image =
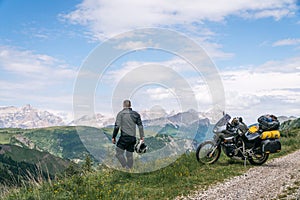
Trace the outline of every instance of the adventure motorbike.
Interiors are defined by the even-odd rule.
[[[236,117],[229,123],[231,118],[229,114],[224,114],[222,118],[216,123],[213,129],[214,137],[213,135],[213,140],[209,140],[205,141],[199,145],[196,151],[196,156],[198,161],[205,164],[212,164],[216,162],[219,158],[221,153],[221,148],[228,157],[235,158],[243,159],[246,165],[246,160],[249,160],[250,163],[254,165],[261,165],[266,162],[268,158],[270,153],[275,153],[281,151],[281,144],[279,140],[280,136],[280,132],[278,131],[279,125],[277,118],[272,121],[268,121],[267,117],[263,116],[258,119],[259,123],[248,127],[243,121],[241,117]]]

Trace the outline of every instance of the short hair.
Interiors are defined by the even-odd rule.
[[[126,108],[130,108],[131,106],[131,101],[129,100],[124,100],[123,103],[123,107]]]

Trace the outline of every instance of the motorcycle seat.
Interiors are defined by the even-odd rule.
[[[256,132],[257,133],[253,133],[247,132],[245,135],[249,141],[254,140],[260,137],[260,134]]]

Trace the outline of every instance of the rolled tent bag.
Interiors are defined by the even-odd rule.
[[[263,115],[258,118],[259,128],[260,129],[263,131],[267,131],[278,130],[280,125],[280,123],[277,118],[273,115]]]

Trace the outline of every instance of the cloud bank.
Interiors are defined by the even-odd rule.
[[[1,79],[0,83],[1,87],[0,89],[1,95],[0,100],[8,105],[18,105],[20,98],[24,104],[28,103],[41,106],[47,109],[60,109],[68,107],[71,108],[72,96],[69,91],[72,91],[73,81],[76,77],[77,73],[74,69],[63,61],[60,60],[45,54],[38,54],[28,50],[22,50],[14,47],[4,46],[0,46],[0,61]]]
[[[294,15],[297,8],[295,0],[275,0],[271,1],[251,0],[236,1],[234,0],[213,0],[209,1],[189,0],[177,0],[179,1],[166,0],[162,1],[158,0],[147,1],[133,0],[85,0],[77,6],[77,9],[69,13],[61,15],[62,18],[70,21],[71,23],[78,24],[88,27],[94,36],[99,39],[105,38],[119,33],[125,31],[139,27],[176,27],[180,25],[189,25],[195,23],[201,24],[206,21],[220,22],[224,20],[229,16],[235,16],[254,19],[270,17],[278,20],[285,16]]]

